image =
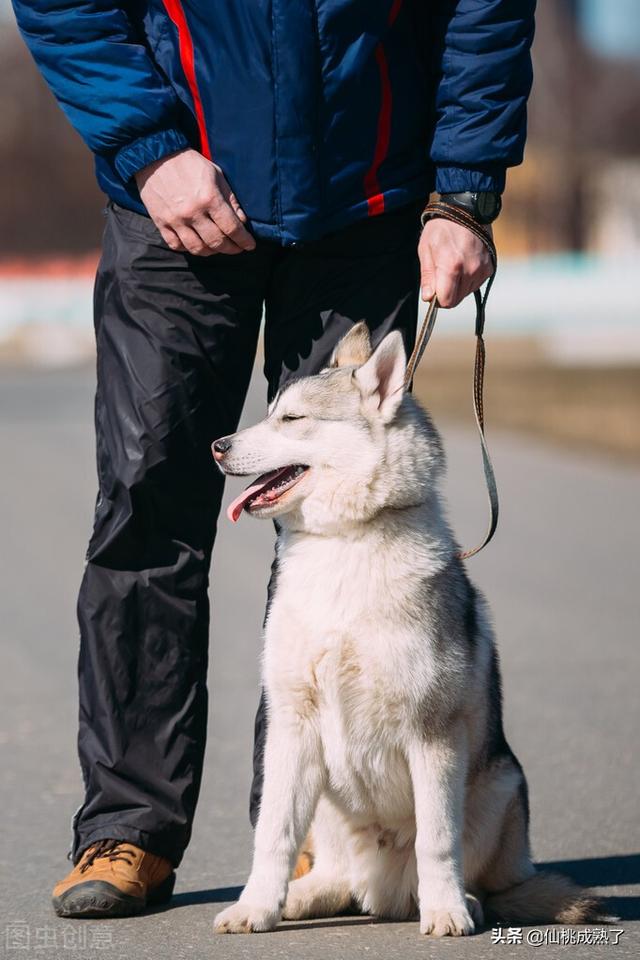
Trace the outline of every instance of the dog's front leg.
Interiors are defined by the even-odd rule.
[[[259,817],[255,833],[253,865],[249,879],[238,902],[220,913],[215,919],[215,930],[220,933],[246,933],[272,930],[280,919],[292,870],[301,844],[310,826],[322,785],[324,768],[319,738],[311,722],[274,712],[270,718],[265,750],[264,785]]]
[[[459,724],[445,734],[415,742],[409,752],[409,761],[414,793],[417,833],[415,846],[418,875],[418,892],[421,933],[437,936],[451,935],[456,936],[473,933],[474,924],[467,905],[463,883],[462,858],[462,838],[464,811],[464,797],[467,757],[466,734]]]

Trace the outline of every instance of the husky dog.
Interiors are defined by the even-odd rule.
[[[239,901],[216,916],[215,930],[232,933],[272,930],[280,920],[335,915],[351,906],[378,917],[403,919],[418,915],[423,935],[470,935],[486,915],[507,922],[582,922],[601,918],[597,902],[560,875],[535,872],[529,851],[527,787],[524,774],[503,733],[499,666],[486,601],[469,582],[444,511],[439,485],[445,464],[441,440],[427,415],[404,389],[406,358],[400,333],[390,333],[372,354],[367,326],[361,322],[338,344],[329,369],[286,385],[272,403],[264,422],[214,443],[214,456],[226,475],[262,474],[228,509],[234,521],[244,512],[279,521],[278,584],[267,619],[263,671],[269,714],[264,783],[251,875]],[[314,865],[308,874],[289,882],[298,852],[311,826]]]

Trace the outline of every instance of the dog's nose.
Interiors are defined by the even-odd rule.
[[[218,461],[222,460],[233,444],[230,438],[224,437],[215,441],[212,446],[214,458]]]

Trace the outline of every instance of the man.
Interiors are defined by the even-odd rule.
[[[524,144],[534,0],[219,0],[205,4],[179,0],[14,0],[18,22],[36,61],[64,111],[95,154],[98,181],[110,200],[94,299],[98,375],[96,413],[99,495],[78,607],[81,636],[79,753],[87,795],[74,819],[73,870],[54,890],[54,908],[62,916],[115,916],[136,913],[171,896],[175,872],[189,840],[201,777],[207,708],[208,571],[223,484],[209,451],[212,440],[235,431],[249,379],[265,307],[265,370],[270,398],[288,378],[316,371],[327,363],[335,343],[354,322],[366,318],[376,342],[393,327],[401,330],[408,350],[413,342],[420,282],[424,301],[436,294],[442,306],[453,307],[487,278],[491,267],[483,244],[468,229],[441,219],[430,221],[420,235],[419,214],[433,187],[487,225],[498,214],[506,167],[520,162]]]

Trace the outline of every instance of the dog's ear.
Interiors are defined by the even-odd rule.
[[[330,362],[329,367],[359,366],[363,364],[371,357],[372,349],[368,327],[364,321],[360,321],[341,339],[334,350]]]
[[[404,393],[404,380],[407,361],[402,337],[399,331],[394,331],[385,337],[367,362],[354,372],[354,377],[360,388],[364,402],[368,411],[381,417],[384,423],[391,422],[402,401]]]

